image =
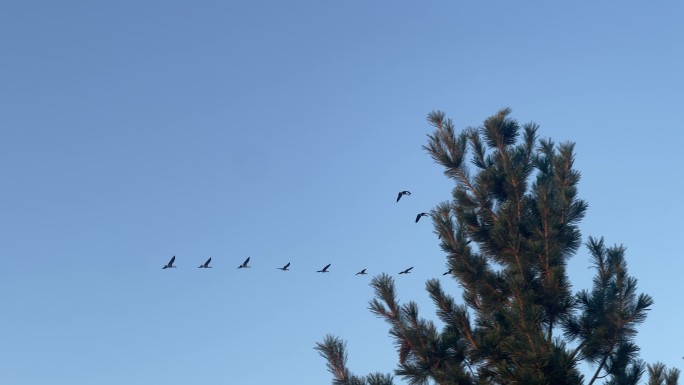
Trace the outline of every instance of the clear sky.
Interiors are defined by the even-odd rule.
[[[397,358],[385,323],[368,312],[371,276],[415,266],[412,274],[396,276],[400,300],[418,300],[423,317],[436,319],[423,284],[428,278],[441,277],[446,262],[428,219],[414,224],[415,215],[449,198],[452,185],[421,148],[431,130],[425,119],[430,110],[443,110],[461,128],[477,125],[503,107],[512,107],[514,119],[539,123],[541,136],[576,143],[581,196],[590,206],[581,228],[584,236],[605,236],[607,244],[625,244],[630,270],[656,302],[638,337],[644,360],[682,367],[684,332],[682,328],[682,168],[684,81],[684,2],[412,1],[6,1],[0,7],[0,385],[325,384],[332,380],[314,346],[329,332],[348,340],[350,368],[358,374],[393,371]],[[590,287],[589,255],[583,247],[571,262],[569,274],[576,290]],[[396,204],[396,192],[407,189],[414,194]],[[449,278],[442,281],[460,299],[458,285]],[[175,254],[177,269],[160,269]],[[235,269],[249,255],[252,269]],[[211,256],[213,269],[195,268]],[[332,262],[328,275],[314,272]],[[291,272],[275,269],[291,261]],[[353,276],[364,267],[371,275]]]

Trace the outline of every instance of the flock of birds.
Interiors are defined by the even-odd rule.
[[[176,257],[174,255],[161,269],[176,268],[174,264]],[[247,257],[244,262],[237,267],[238,269],[249,268],[252,268],[248,265],[251,257]],[[410,196],[412,192],[404,190],[406,191],[400,191],[397,196],[396,202],[399,202],[403,195]],[[421,218],[431,215],[425,212],[420,212],[415,219],[415,223],[418,223]],[[205,262],[197,268],[212,268],[210,265],[212,258],[210,258]],[[331,264],[327,264],[326,266],[315,272],[324,273],[328,273]],[[288,271],[291,263],[289,262],[282,267],[277,267],[277,269],[284,271]],[[413,268],[413,266],[399,272],[398,274],[409,274]],[[356,275],[367,275],[365,268],[355,274]],[[443,275],[451,274],[452,270],[448,269]]]
[[[173,268],[178,267],[174,265],[176,257],[174,255],[164,267],[163,265],[162,269]],[[247,268],[252,268],[248,265],[251,257],[247,257],[244,262],[237,267],[238,269]],[[213,268],[210,265],[212,258],[210,258],[205,262],[197,268]],[[331,272],[328,270],[332,264],[329,263],[324,267],[320,270],[315,271],[321,273],[326,273]],[[284,271],[289,271],[291,263],[289,262],[282,267],[277,267],[277,269]],[[398,274],[409,274],[413,268],[413,266],[399,272]],[[356,275],[366,275],[367,273],[365,268],[355,274]],[[450,269],[442,275],[446,275],[451,273],[451,269]]]
[[[409,196],[411,195],[410,191],[400,191],[397,196],[396,202],[399,202],[402,196],[406,195]],[[429,216],[429,214],[425,212],[418,213],[415,219],[415,223],[418,223],[420,219],[421,218],[425,216]]]

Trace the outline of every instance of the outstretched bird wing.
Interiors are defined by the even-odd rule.
[[[290,262],[288,262],[284,267],[283,269],[287,269],[290,265]]]
[[[246,266],[248,264],[251,257],[249,257],[243,262],[243,266]]]
[[[172,266],[175,260],[175,256],[173,256],[169,261],[163,268],[164,269],[172,267],[174,266]]]
[[[162,267],[162,269],[166,269],[172,267],[172,263],[173,264],[175,260],[175,256],[173,256],[167,264]]]
[[[399,192],[397,198],[396,202],[400,202],[398,201],[400,200],[402,196],[402,192]]]
[[[204,267],[208,267],[208,266],[210,263],[212,258],[211,257],[205,262]]]

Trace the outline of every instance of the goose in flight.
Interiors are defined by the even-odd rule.
[[[323,269],[316,271],[318,272],[325,273],[329,272],[328,269],[331,265],[332,264],[330,264],[326,265]]]
[[[398,194],[396,202],[400,202],[399,201],[403,195],[411,195],[411,192],[409,191],[400,191]]]
[[[252,267],[248,266],[249,261],[251,257],[248,257],[242,264],[237,267],[240,268],[250,268]]]
[[[398,273],[399,274],[409,274],[413,268],[414,267],[411,267],[407,269]]]
[[[420,213],[416,216],[415,223],[419,223],[417,222],[419,221],[421,217],[429,216],[429,214],[425,212],[422,212]]]
[[[210,263],[212,258],[210,258],[202,265],[198,266],[198,268],[211,268],[213,267],[209,266]]]
[[[178,266],[173,266],[173,264],[175,260],[175,256],[173,256],[167,264],[162,267],[162,269],[172,268],[176,268]]]
[[[355,274],[356,275],[366,275],[367,273],[366,274],[366,270],[364,267],[364,269]]]
[[[290,262],[287,263],[287,264],[282,267],[276,268],[281,270],[283,271],[287,271],[289,270]]]

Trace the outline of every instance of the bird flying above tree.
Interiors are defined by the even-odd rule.
[[[212,267],[208,265],[210,264],[212,258],[210,258],[202,265],[198,266],[198,268],[210,268]]]
[[[364,269],[356,273],[355,275],[366,275],[367,273],[366,274],[366,270],[364,267]]]
[[[407,269],[398,273],[399,274],[409,274],[413,268],[414,267],[411,267]]]
[[[407,195],[410,196],[411,194],[411,192],[409,191],[400,191],[398,194],[396,201],[396,202],[400,202],[399,201],[403,195]]]
[[[175,256],[173,256],[167,264],[162,267],[162,269],[172,268],[176,268],[176,266],[173,266],[173,264],[175,260]]]
[[[428,216],[429,216],[429,214],[425,212],[422,212],[420,213],[416,216],[415,223],[419,223],[417,222],[419,221],[421,217]]]

